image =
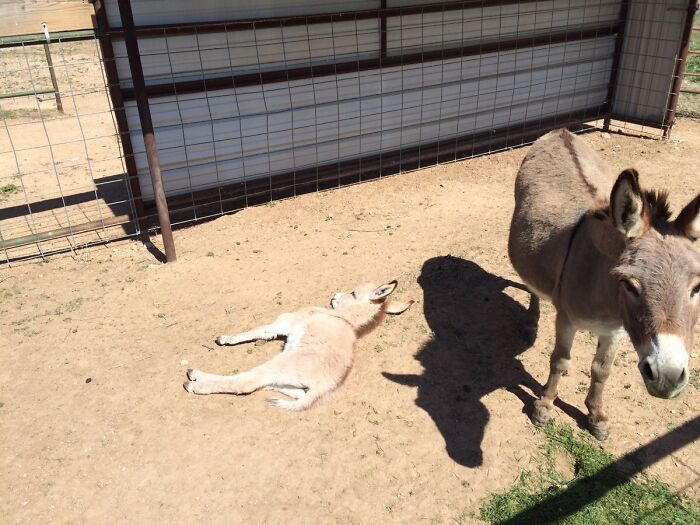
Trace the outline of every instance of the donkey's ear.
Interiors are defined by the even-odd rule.
[[[395,289],[398,283],[394,280],[390,282],[382,285],[376,288],[372,293],[370,299],[373,301],[378,301],[383,299],[390,295]]]
[[[700,239],[700,193],[687,205],[683,209],[675,220],[676,227],[689,238],[694,241]]]
[[[627,169],[619,175],[613,187],[610,199],[611,215],[615,228],[628,239],[638,237],[648,229],[649,221],[647,216],[646,203],[639,184],[637,171],[633,169]]]

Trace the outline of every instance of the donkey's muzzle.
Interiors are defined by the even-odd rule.
[[[659,334],[651,343],[648,355],[639,362],[639,369],[648,392],[653,396],[668,399],[677,397],[689,381],[688,355],[681,339],[674,335]]]

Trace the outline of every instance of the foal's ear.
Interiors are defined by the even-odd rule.
[[[627,238],[631,239],[639,236],[646,231],[649,225],[649,220],[646,211],[646,204],[639,184],[637,171],[633,169],[628,169],[620,173],[612,189],[610,200],[611,215],[615,228]]]
[[[694,241],[700,238],[700,193],[682,210],[674,222],[677,228],[689,238]]]
[[[390,295],[395,289],[398,283],[394,280],[390,282],[382,285],[376,288],[372,293],[370,299],[373,301],[378,301],[383,299]]]

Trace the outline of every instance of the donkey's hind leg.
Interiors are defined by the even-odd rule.
[[[550,417],[554,401],[558,394],[558,383],[561,377],[567,374],[570,361],[570,352],[576,330],[571,324],[562,314],[558,313],[556,319],[556,332],[555,347],[550,359],[550,370],[548,379],[541,398],[535,401],[532,419],[534,423],[538,425],[545,424]]]
[[[306,389],[306,385],[301,384],[296,378],[293,368],[289,366],[287,354],[279,354],[272,359],[246,372],[228,376],[209,374],[196,370],[189,370],[187,374],[190,381],[185,382],[183,386],[189,393],[202,394],[226,393],[233,394],[247,394],[263,388],[278,385],[290,388]]]
[[[534,293],[530,292],[530,296],[529,307],[527,313],[527,318],[522,330],[522,335],[525,342],[531,345],[535,342],[537,335],[540,313],[540,298]]]

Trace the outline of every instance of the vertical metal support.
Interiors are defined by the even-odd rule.
[[[698,4],[697,0],[690,0],[685,23],[681,39],[680,49],[674,73],[674,78],[663,126],[663,134],[664,138],[670,138],[671,130],[675,120],[675,115],[679,98],[682,81],[690,45],[690,40],[695,13],[698,9]]]
[[[603,126],[604,131],[609,131],[616,93],[620,75],[620,68],[622,51],[629,10],[629,0],[623,0],[620,7],[619,19],[620,27],[615,43],[613,55],[613,59],[610,82],[608,87],[607,100],[604,112],[606,114]]]
[[[95,18],[104,68],[107,79],[107,86],[111,100],[125,162],[127,179],[133,205],[133,209],[136,215],[134,219],[138,224],[138,228],[141,233],[147,235],[148,228],[136,163],[134,157],[130,133],[127,120],[112,41],[109,24],[103,0],[94,0]]]
[[[46,38],[46,41],[43,45],[46,57],[55,97],[57,109],[60,113],[64,112],[56,76],[53,64],[49,45],[50,43],[50,35],[48,29],[48,23],[42,21],[42,29]]]
[[[386,16],[387,0],[381,0],[380,5],[381,10],[380,19],[380,54],[381,58],[386,58],[387,54],[387,14]]]
[[[167,202],[161,176],[159,159],[142,67],[130,0],[118,0],[118,4],[124,33],[124,38],[132,76],[133,87],[141,125],[154,195],[167,261],[173,263],[176,259],[176,255]]]

